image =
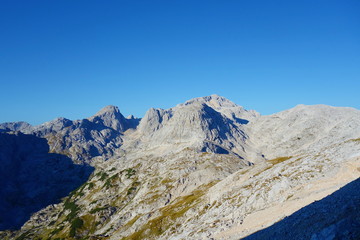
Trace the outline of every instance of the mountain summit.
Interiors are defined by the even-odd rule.
[[[93,116],[89,118],[89,121],[93,122],[97,124],[100,124],[113,129],[117,131],[123,132],[124,131],[128,128],[127,119],[120,113],[119,108],[115,106],[110,105],[103,108]]]
[[[229,118],[234,120],[238,119],[240,120],[243,118],[249,120],[253,119],[259,116],[260,114],[253,110],[246,110],[241,106],[240,106],[225,98],[216,94],[213,94],[213,95],[202,97],[192,99],[187,101],[183,104],[179,104],[182,105],[188,105],[196,103],[204,103],[215,110],[220,112],[225,115]]]
[[[59,118],[35,127],[22,122],[0,124],[0,152],[2,185],[0,189],[0,231],[0,239],[192,239],[313,239],[360,239],[360,233],[360,195],[358,190],[360,173],[360,111],[355,109],[316,105],[311,106],[301,105],[279,113],[263,116],[253,110],[247,110],[225,98],[217,95],[192,99],[168,109],[150,108],[141,120],[132,116],[125,118],[116,106],[107,106],[91,117],[79,120]]]

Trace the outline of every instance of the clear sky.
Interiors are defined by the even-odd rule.
[[[360,0],[304,0],[300,1],[258,0],[170,0],[119,0],[115,1],[67,0],[56,1],[0,0],[0,122],[15,121],[26,121],[32,124],[38,124],[61,116],[72,119],[86,118],[94,114],[105,105],[117,105],[125,116],[131,114],[141,118],[150,107],[168,108],[192,98],[214,94],[219,94],[248,109],[254,109],[263,114],[270,114],[293,107],[298,104],[323,104],[360,108]]]

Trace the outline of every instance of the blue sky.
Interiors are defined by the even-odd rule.
[[[150,1],[131,0],[117,1],[39,1],[1,0],[0,5],[0,81],[1,85],[0,104],[0,122],[13,121],[26,121],[32,124],[38,124],[61,116],[73,119],[87,118],[106,105],[116,105],[124,115],[133,114],[141,118],[150,107],[168,108],[192,98],[214,94],[219,94],[248,109],[254,109],[263,114],[269,114],[290,108],[298,104],[326,104],[336,106],[348,106],[360,109],[360,0],[350,0],[258,1],[231,0],[227,1],[198,0]]]

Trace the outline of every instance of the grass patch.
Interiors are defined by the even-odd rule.
[[[196,190],[191,194],[183,197],[178,198],[176,202],[170,205],[164,207],[160,209],[161,215],[155,218],[150,220],[144,225],[136,232],[129,236],[122,239],[130,240],[149,239],[155,239],[162,234],[167,230],[172,228],[180,218],[182,218],[188,210],[194,207],[201,202],[201,198],[211,186],[212,186],[216,183],[210,183]]]
[[[267,161],[271,163],[274,165],[278,164],[279,163],[283,162],[292,158],[292,156],[289,156],[285,157],[280,157],[273,159]]]
[[[63,230],[64,228],[64,226],[60,226],[60,227],[53,230],[50,234],[52,236],[57,234]]]
[[[174,182],[173,181],[171,178],[166,178],[162,179],[163,180],[159,183],[162,185],[166,185]]]
[[[96,213],[97,212],[102,211],[107,209],[107,207],[102,207],[100,208],[101,207],[93,209],[89,212],[92,214]]]
[[[91,233],[93,233],[96,229],[96,217],[92,215],[88,214],[81,217],[82,221],[83,219],[83,224],[82,229],[87,230]]]
[[[139,219],[141,215],[137,215],[128,222],[124,225],[124,228],[129,228]]]

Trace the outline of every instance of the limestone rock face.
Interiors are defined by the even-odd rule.
[[[34,133],[39,136],[46,136],[46,135],[61,131],[62,130],[65,128],[70,126],[73,125],[73,121],[70,120],[65,118],[60,117],[53,120],[34,127],[28,131],[25,132],[30,134],[33,133]]]
[[[352,137],[356,138],[360,137],[360,111],[352,108],[333,107],[324,105],[315,105],[313,106],[299,105],[291,109],[272,115],[259,117],[253,122],[249,124],[249,132],[252,140],[257,146],[269,159],[281,156],[291,156],[297,153],[319,149],[321,147],[329,146],[346,140]]]
[[[241,158],[247,157],[246,149],[250,148],[247,144],[247,135],[244,131],[244,125],[260,116],[254,111],[246,111],[241,107],[222,97],[213,94],[212,96],[190,100],[173,108],[167,110],[161,109],[150,109],[140,123],[136,133],[144,147],[148,149],[159,148],[163,149],[165,145],[168,146],[167,150],[190,148],[200,152],[206,152],[228,154],[234,154]]]
[[[229,118],[233,120],[243,124],[260,116],[261,115],[257,112],[253,110],[245,110],[244,108],[221,96],[214,94],[214,95],[192,99],[188,101],[181,105],[187,105],[195,103],[204,103],[206,104],[215,110],[220,112]]]
[[[113,129],[116,131],[123,132],[128,129],[127,123],[128,119],[127,119],[120,113],[119,108],[115,106],[109,105],[100,110],[100,111],[93,116],[89,118],[89,121],[93,122],[96,124],[102,125]]]
[[[20,134],[12,131],[23,131],[33,137],[46,139],[50,152],[67,155],[74,162],[82,166],[94,165],[95,170],[83,184],[56,204],[52,203],[33,214],[18,231],[0,231],[0,238],[5,239],[121,239],[239,239],[249,236],[249,239],[267,239],[263,236],[288,236],[278,239],[300,239],[304,235],[311,239],[322,239],[334,236],[355,239],[360,233],[357,227],[360,217],[358,195],[350,196],[356,187],[360,176],[360,110],[319,105],[310,106],[299,105],[291,109],[265,117],[252,110],[247,110],[225,98],[217,95],[192,99],[169,109],[151,108],[141,120],[131,116],[124,118],[115,106],[106,107],[90,118],[72,121],[62,118],[37,126],[2,124],[0,128],[6,134]],[[6,157],[5,169],[16,169],[17,164],[12,165],[11,159],[16,157]],[[328,206],[333,204],[338,207],[326,210],[310,205],[315,201],[322,201],[315,206]],[[12,156],[8,150],[0,150],[0,156]],[[265,228],[269,229],[252,234]]]
[[[28,123],[24,122],[6,122],[8,123],[4,123],[0,124],[0,132],[13,131],[31,131],[32,126]]]

